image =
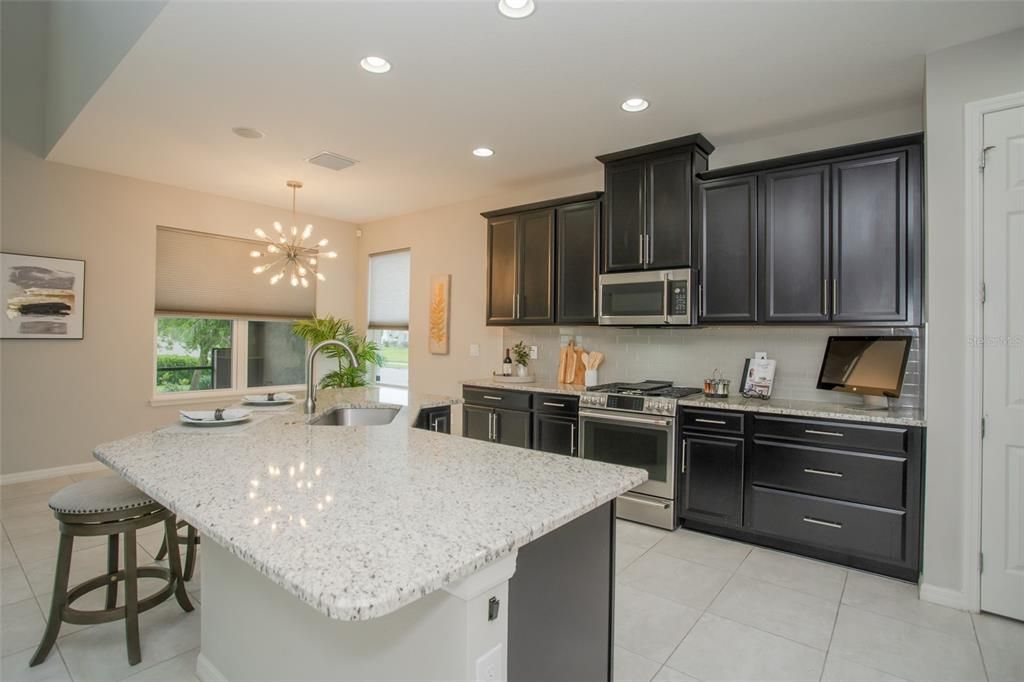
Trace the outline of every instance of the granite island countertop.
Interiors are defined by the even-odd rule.
[[[284,411],[268,412],[244,427],[164,428],[96,446],[94,456],[214,541],[292,594],[333,619],[364,620],[382,616],[473,573],[535,539],[605,503],[647,479],[643,470],[566,457],[411,428],[420,408],[457,404],[459,399],[411,394],[405,406],[382,399],[380,388],[322,390],[318,397],[318,414],[335,407],[400,407],[395,420],[384,426],[310,426],[299,403]]]
[[[922,410],[902,408],[879,410],[871,410],[847,403],[776,398],[765,400],[735,395],[724,399],[706,398],[702,393],[677,400],[678,404],[685,407],[732,410],[771,414],[908,426],[927,426]],[[505,384],[488,379],[461,381],[461,385],[501,390],[510,390],[580,395],[587,391],[581,386],[548,382],[538,382]]]

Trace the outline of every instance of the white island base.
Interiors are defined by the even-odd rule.
[[[515,571],[516,553],[508,555],[466,578],[425,596],[389,614],[368,620],[346,621],[332,619],[303,602],[218,545],[204,539],[202,561],[202,643],[196,674],[204,682],[275,680],[303,681],[314,680],[507,680],[508,600],[509,580]],[[490,599],[497,599],[497,613],[489,620]]]

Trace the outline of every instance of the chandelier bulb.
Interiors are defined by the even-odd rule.
[[[294,275],[291,278],[290,282],[291,286],[295,287],[298,286],[299,282],[298,278]]]
[[[325,254],[328,258],[336,258],[338,254],[334,251],[330,251]]]
[[[320,281],[326,281],[326,278],[321,273],[317,272],[316,275],[317,279]]]
[[[317,263],[317,259],[314,257],[312,257],[308,259],[309,264],[313,266],[315,266]]]
[[[267,251],[270,253],[277,253],[281,250],[276,246],[277,245],[271,244],[267,246]]]
[[[279,243],[283,244],[287,243],[287,241],[286,237],[282,236],[279,239]]]
[[[283,232],[283,228],[282,224],[278,221],[275,221],[273,224],[274,229],[279,233]]]
[[[304,240],[310,237],[314,228],[311,224],[307,224],[304,229],[302,233],[302,239]]]
[[[256,250],[252,250],[249,255],[253,258],[259,258],[263,255],[261,251]]]
[[[252,270],[254,274],[261,274],[265,271],[265,267],[261,265],[262,266],[257,266],[252,269],[254,270]]]
[[[309,284],[308,280],[304,277],[302,278],[301,279],[301,283],[304,288],[308,288]]]
[[[318,247],[323,247],[327,246],[328,242],[328,238],[322,238],[318,243]]]
[[[306,272],[307,272],[305,268],[304,267],[300,265],[297,269],[300,276],[305,276]]]
[[[261,238],[266,238],[267,234],[260,228],[256,228],[254,231],[257,236]]]
[[[298,227],[294,225],[292,226],[291,227],[291,232],[292,236],[297,236],[298,234]]]

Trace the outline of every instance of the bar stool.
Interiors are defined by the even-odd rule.
[[[163,521],[165,538],[177,538],[174,514],[119,477],[106,477],[77,482],[55,493],[48,503],[61,527],[54,587],[47,627],[29,666],[38,665],[46,659],[56,640],[62,623],[95,624],[124,619],[129,663],[135,665],[141,661],[138,615],[165,601],[173,594],[184,611],[188,612],[194,609],[185,591],[177,542],[168,543],[169,568],[157,566],[137,567],[136,531]],[[74,537],[108,535],[107,572],[68,589]],[[72,608],[73,602],[90,592],[102,588],[106,588],[105,609],[88,611]],[[140,577],[164,579],[167,584],[157,592],[143,599],[138,600],[138,581]],[[118,542],[120,533],[124,535],[124,569],[118,570]],[[118,584],[122,580],[125,585],[125,604],[116,607]]]
[[[183,572],[183,579],[187,582],[192,580],[194,573],[196,558],[196,549],[200,542],[200,538],[196,529],[185,521],[182,520],[177,522],[177,529],[185,528],[185,535],[177,535],[177,541],[179,545],[185,545],[186,548]],[[157,561],[163,560],[167,554],[167,539],[165,537],[155,557]]]

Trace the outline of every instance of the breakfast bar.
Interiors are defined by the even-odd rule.
[[[647,479],[642,470],[492,444],[411,428],[420,410],[459,402],[453,399],[410,395],[405,406],[383,401],[378,388],[322,391],[316,413],[307,418],[298,407],[259,415],[249,423],[212,429],[171,427],[97,446],[94,456],[195,527],[203,535],[202,596],[202,645],[196,672],[204,682],[235,680],[535,679],[544,676],[579,679],[610,679],[614,558],[614,498]],[[374,410],[379,425],[339,426],[343,409],[359,415]]]

